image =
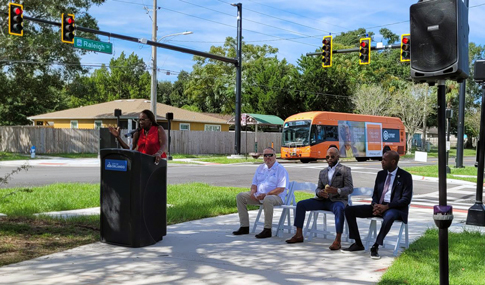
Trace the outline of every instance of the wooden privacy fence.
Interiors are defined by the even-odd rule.
[[[29,153],[32,146],[36,146],[36,153],[97,153],[99,146],[99,131],[92,129],[58,129],[41,127],[27,126],[16,126],[12,127],[0,127],[0,151],[23,153]]]
[[[99,150],[99,131],[92,129],[59,129],[29,126],[16,126],[12,127],[0,127],[0,151],[22,153],[29,153],[32,146],[36,146],[36,153],[40,154],[45,153],[97,153]],[[235,136],[234,132],[183,131],[171,131],[171,154],[234,154]],[[258,151],[262,152],[265,147],[273,145],[278,153],[281,146],[281,133],[266,133],[258,132],[257,136],[258,142]],[[241,132],[241,153],[250,153],[255,151],[255,133],[251,133]],[[127,132],[123,129],[122,134]]]
[[[196,131],[171,131],[171,153],[188,154],[233,154],[235,147],[235,132],[218,132]],[[275,149],[279,153],[281,145],[281,133],[266,133],[258,132],[257,136],[258,142],[258,152],[262,152],[264,148],[269,146],[273,143]],[[251,133],[241,132],[241,153],[248,153],[255,152],[255,133]]]

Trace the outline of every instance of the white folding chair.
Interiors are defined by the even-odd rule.
[[[398,236],[396,241],[391,244],[395,246],[394,247],[393,255],[396,256],[400,247],[409,248],[409,241],[408,224],[403,222],[402,220],[395,220],[394,223],[400,223],[400,227]],[[382,225],[383,218],[379,217],[371,217],[366,219],[371,220],[369,227],[368,234],[366,238],[365,246],[366,250],[368,249],[370,244],[374,242],[377,236],[377,221],[380,221]],[[402,236],[404,230],[404,242]],[[385,243],[383,246],[385,247]]]
[[[393,255],[396,256],[398,251],[401,246],[407,248],[409,247],[409,240],[408,225],[400,220],[397,220],[393,223],[401,223],[400,228],[398,236],[396,242],[393,244],[394,248]],[[380,221],[382,225],[383,218],[379,217],[369,217],[370,223],[368,233],[364,245],[366,250],[368,250],[370,244],[374,242],[377,236],[377,222]],[[362,187],[360,188],[354,188],[353,193],[349,197],[349,206],[353,205],[352,204],[352,196],[368,196],[372,199],[373,192],[373,188],[368,188]],[[404,230],[404,243],[402,234]],[[383,246],[385,247],[385,243]]]
[[[295,227],[292,224],[293,220],[291,218],[291,210],[293,213],[293,218],[295,215],[296,205],[296,201],[294,200],[288,204],[280,206],[283,208],[277,228],[276,236],[280,236],[282,232],[286,229],[288,230],[288,233],[291,233]],[[316,184],[308,182],[299,182],[293,181],[290,186],[290,190],[294,198],[295,191],[308,190],[313,192],[316,188]]]
[[[327,224],[327,214],[334,215],[333,211],[323,210],[315,210],[310,212],[306,225],[305,230],[305,234],[310,242],[312,238],[317,236],[318,234],[322,234],[325,239],[327,238],[327,235],[332,235],[332,232],[328,231]],[[351,205],[351,195],[355,195],[354,193],[361,195],[362,191],[361,188],[354,188],[352,193],[348,197],[348,204]],[[344,241],[348,241],[348,225],[346,221],[344,223],[344,229],[343,233]],[[317,221],[320,214],[322,214],[323,222],[323,229],[321,230],[318,229]],[[310,229],[310,224],[312,225]]]
[[[292,190],[293,186],[292,188],[294,182],[290,182],[289,187],[286,191],[286,195],[282,205],[276,206],[273,207],[276,208],[281,208],[285,206],[290,205],[295,205],[295,201],[294,190]],[[259,208],[258,213],[254,222],[251,232],[253,233],[255,232],[258,225],[265,225],[263,224],[265,223],[260,221],[261,215],[263,211],[263,205],[260,205]],[[283,208],[282,217],[285,212],[285,209]],[[277,232],[276,236],[278,234],[278,230]],[[278,226],[279,228],[279,223]]]

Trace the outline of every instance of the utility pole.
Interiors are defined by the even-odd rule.
[[[235,154],[238,155],[240,154],[241,142],[241,78],[242,56],[242,3],[235,4],[230,4],[235,7],[236,5],[238,14],[237,19],[237,60],[238,64],[236,66],[236,87],[235,94],[236,92],[235,125]]]
[[[152,46],[152,66],[151,89],[151,98],[150,96],[151,104],[151,110],[154,114],[156,120],[157,116],[157,109],[156,111],[157,105],[157,48],[156,46]],[[153,0],[153,19],[152,36],[152,40],[153,42],[157,42],[157,0]]]

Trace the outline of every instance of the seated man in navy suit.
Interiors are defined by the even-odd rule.
[[[382,166],[383,170],[378,172],[376,179],[371,205],[363,205],[346,207],[345,214],[349,227],[349,238],[356,240],[351,246],[341,251],[361,251],[365,249],[362,243],[359,233],[356,218],[364,218],[378,216],[383,218],[382,226],[374,244],[371,249],[371,258],[375,259],[379,259],[378,246],[383,245],[383,241],[395,220],[401,220],[407,224],[409,204],[412,198],[412,191],[413,187],[411,174],[404,170],[398,168],[399,154],[394,151],[386,151],[382,158]]]

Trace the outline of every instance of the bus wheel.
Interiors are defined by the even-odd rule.
[[[313,158],[308,158],[304,159],[300,159],[300,161],[303,163],[307,163],[317,161],[317,159]]]
[[[366,157],[355,157],[358,162],[363,162],[368,160],[368,158]]]

